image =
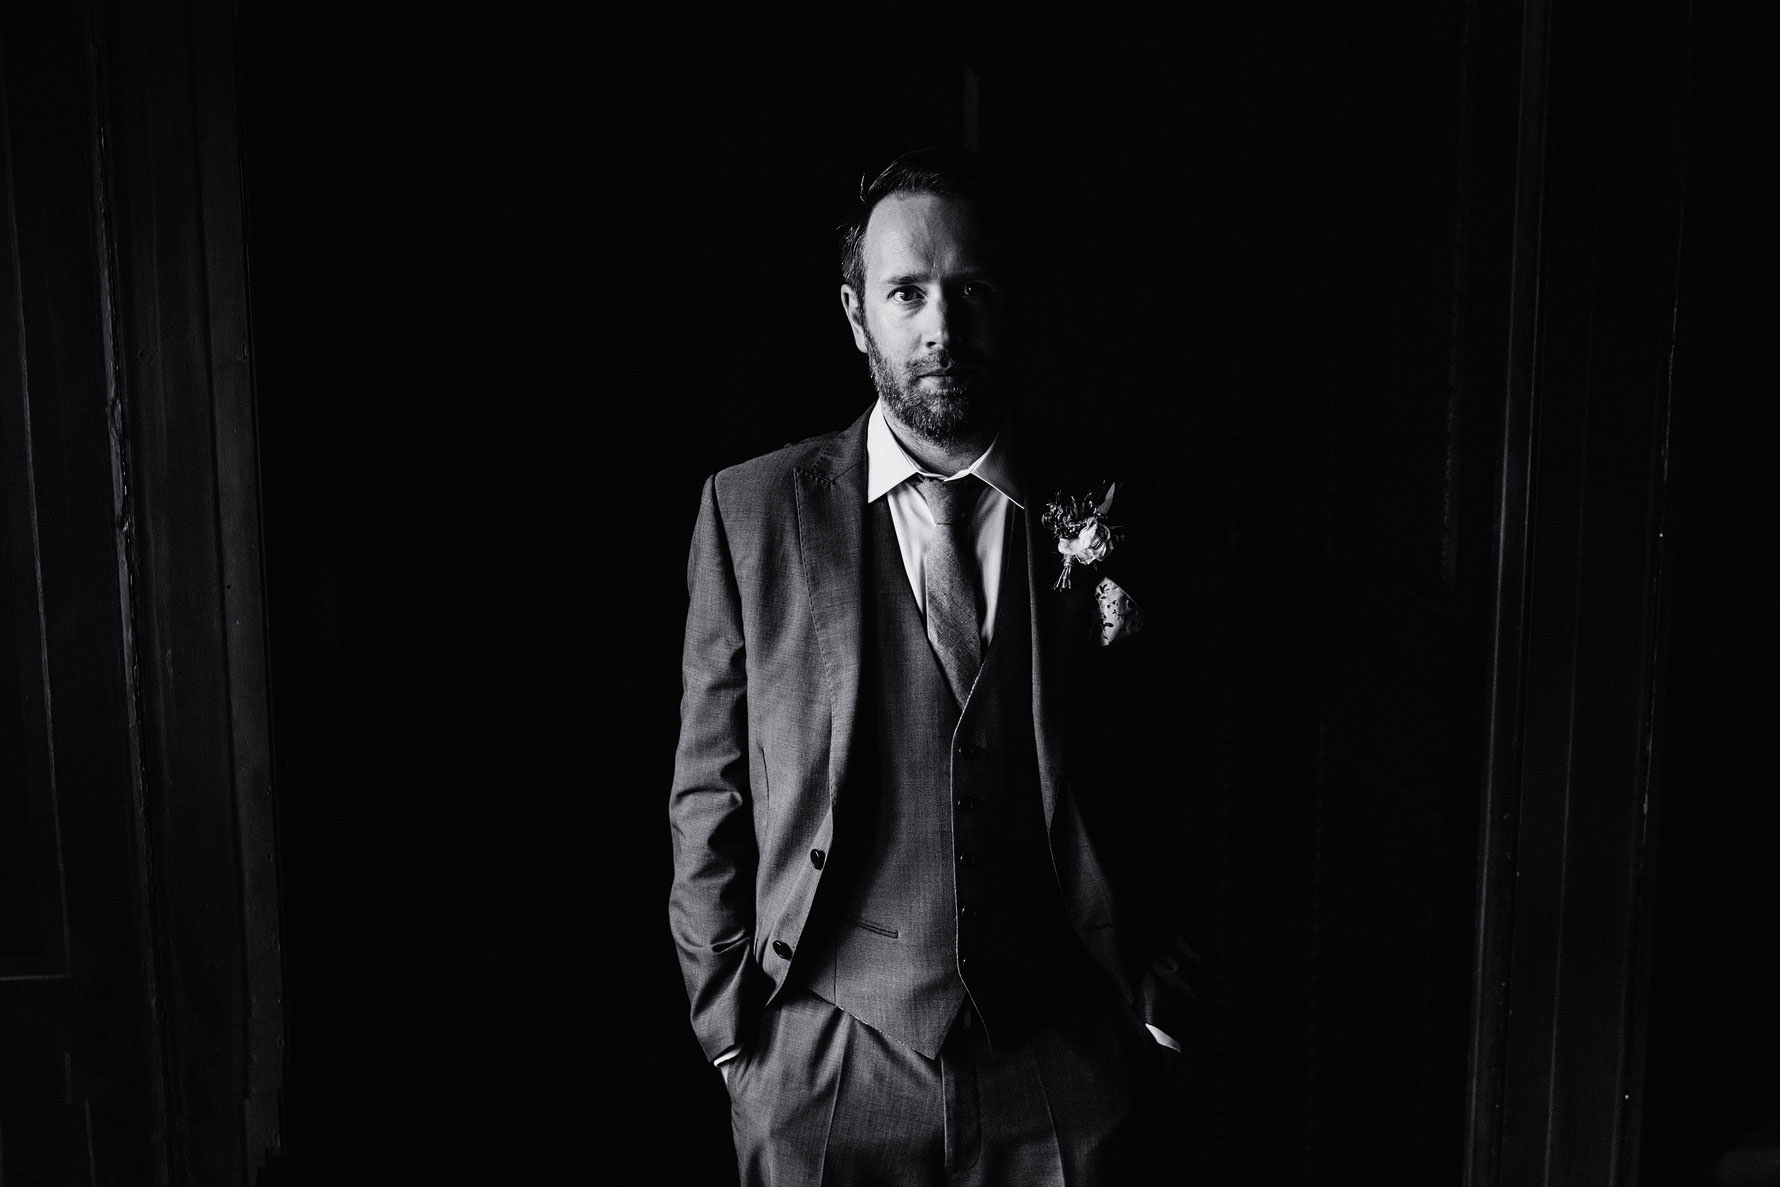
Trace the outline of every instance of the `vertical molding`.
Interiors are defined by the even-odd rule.
[[[1499,461],[1489,744],[1484,778],[1467,1184],[1622,1186],[1635,1180],[1635,1099],[1640,1096],[1650,804],[1662,629],[1662,514],[1679,202],[1680,69],[1669,5],[1629,15],[1592,0],[1531,0],[1523,6],[1511,280]]]
[[[169,1119],[166,1040],[161,995],[152,856],[146,803],[147,771],[143,748],[144,714],[137,619],[134,525],[123,362],[119,351],[118,262],[113,221],[112,169],[101,22],[96,11],[90,11],[83,22],[86,74],[89,164],[94,220],[93,236],[98,296],[108,467],[111,484],[119,640],[123,657],[124,731],[130,780],[126,829],[129,842],[132,934],[145,972],[143,1017],[149,1032],[144,1046],[146,1095],[150,1098],[149,1171],[156,1185],[170,1182],[167,1134]],[[87,1106],[90,1165],[96,1178],[100,1155],[91,1142],[91,1102]]]
[[[1529,0],[1521,6],[1514,186],[1512,206],[1505,379],[1498,414],[1498,460],[1495,478],[1491,634],[1487,667],[1488,702],[1479,827],[1477,911],[1474,922],[1473,1020],[1469,1054],[1468,1129],[1465,1165],[1465,1187],[1487,1187],[1497,1181],[1502,1133],[1503,1066],[1516,870],[1523,661],[1535,404],[1535,367],[1539,319],[1538,267],[1542,229],[1550,13],[1549,0]]]
[[[249,1182],[280,1145],[279,1102],[283,1071],[283,1010],[259,486],[233,15],[227,0],[96,0],[108,211],[114,260],[116,469],[124,564],[136,660],[144,835],[154,935],[168,1121],[166,1155],[174,1180],[199,1187]]]
[[[119,564],[120,532],[108,330],[113,262],[106,246],[107,176],[95,6],[77,4],[7,8],[5,33],[5,226],[0,262],[11,299],[0,303],[0,369],[13,373],[0,407],[4,429],[9,578],[9,631],[20,640],[26,680],[28,734],[12,731],[29,765],[19,791],[37,812],[54,793],[54,818],[12,836],[33,863],[57,868],[57,896],[41,894],[41,974],[0,986],[0,1106],[7,1114],[6,1173],[21,1182],[165,1184],[167,1113],[158,1054],[138,764],[132,748],[128,582]],[[58,903],[65,956],[57,960],[48,917]]]
[[[250,1163],[280,1148],[278,1104],[283,1072],[283,991],[273,789],[257,414],[253,369],[233,7],[224,0],[195,0],[192,23],[196,129],[208,323],[213,439],[236,824],[239,843],[248,1028],[244,1136]]]

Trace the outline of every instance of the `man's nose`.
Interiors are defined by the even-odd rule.
[[[950,300],[944,293],[937,293],[929,300],[926,311],[927,315],[923,328],[925,345],[932,347],[946,347],[953,337],[960,333],[963,309],[961,304]]]

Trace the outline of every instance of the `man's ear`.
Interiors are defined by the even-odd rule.
[[[857,349],[863,353],[867,352],[867,335],[863,320],[864,315],[862,301],[849,284],[843,284],[840,291],[843,310],[854,338]]]

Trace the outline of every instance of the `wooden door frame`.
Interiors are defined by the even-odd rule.
[[[1649,825],[1654,801],[1665,601],[1664,502],[1671,359],[1679,255],[1688,40],[1686,3],[1670,0],[1626,8],[1588,1],[1527,0],[1518,7],[1512,220],[1494,504],[1496,527],[1487,747],[1482,783],[1466,1184],[1636,1184],[1649,946]]]
[[[104,0],[89,15],[95,98],[95,131],[107,291],[120,557],[127,579],[127,653],[132,664],[133,718],[167,1103],[167,1155],[173,1182],[246,1184],[280,1147],[279,1098],[283,1077],[284,1015],[258,458],[233,9],[225,0],[143,4]]]

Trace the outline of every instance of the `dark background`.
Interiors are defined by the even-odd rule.
[[[406,19],[243,13],[243,99],[272,628],[289,1021],[285,1174],[470,1175],[485,1167],[572,1168],[636,1148],[675,1181],[722,1181],[729,1159],[722,1087],[693,1044],[665,925],[666,793],[675,731],[685,549],[702,477],[720,466],[852,419],[871,392],[840,317],[831,233],[864,171],[911,142],[958,143],[972,73],[981,150],[1020,184],[1033,241],[1030,313],[1053,412],[1164,478],[1198,646],[1180,691],[1184,748],[1168,778],[1204,803],[1202,942],[1232,968],[1205,992],[1227,1012],[1207,1048],[1220,1085],[1216,1115],[1187,1140],[1245,1149],[1287,1134],[1284,1179],[1358,1156],[1352,1079],[1392,1040],[1408,1060],[1365,1079],[1373,1104],[1417,1119],[1395,1170],[1411,1178],[1454,1164],[1460,1145],[1472,789],[1454,767],[1476,699],[1475,606],[1451,579],[1456,537],[1437,509],[1448,364],[1459,35],[1457,16],[1407,5],[1366,18],[1201,16],[1174,30],[978,15],[901,38],[861,17],[814,36],[805,23],[611,29],[578,17]],[[1352,578],[1332,595],[1331,536],[1375,577],[1444,604],[1425,665],[1459,672],[1432,700],[1454,719],[1385,780],[1327,764],[1330,688],[1348,676],[1379,684],[1371,658],[1325,646],[1334,605],[1374,598]],[[1383,897],[1402,911],[1350,916],[1354,900]],[[1465,563],[1481,573],[1483,541],[1467,534]]]
[[[600,220],[585,156],[595,140],[585,81],[590,30],[560,21],[287,7],[242,13],[242,97],[260,406],[287,966],[286,1172],[302,1183],[556,1181],[583,1159],[605,1159],[587,1119],[596,1093],[616,1071],[634,1084],[632,1029],[660,1025],[656,1013],[615,1023],[607,1010],[627,985],[649,984],[648,890],[614,875],[642,871],[644,764],[624,728],[648,694],[612,647],[649,629],[623,613],[625,596],[645,608],[647,494],[630,488],[638,443],[612,413],[655,397],[625,391],[610,365],[638,345],[608,314],[610,295],[636,285],[624,269],[594,268],[592,229]]]
[[[1364,1165],[1374,1182],[1453,1182],[1461,1155],[1492,438],[1486,415],[1455,439],[1456,409],[1485,410],[1500,364],[1461,345],[1486,338],[1505,286],[1510,106],[1488,72],[1463,83],[1464,45],[1499,63],[1510,32],[1457,6],[1399,3],[1356,16],[1311,9],[1199,16],[1172,30],[972,14],[933,26],[795,22],[610,24],[576,13],[397,16],[343,11],[241,12],[241,78],[271,629],[288,1022],[283,1176],[294,1182],[550,1180],[637,1157],[667,1182],[722,1182],[730,1161],[722,1087],[693,1044],[666,927],[666,796],[676,724],[683,562],[700,480],[715,468],[852,419],[871,393],[838,311],[832,234],[860,174],[910,142],[958,140],[972,72],[983,152],[1024,184],[1040,283],[1032,311],[1054,374],[1056,407],[1174,484],[1172,541],[1205,577],[1193,752],[1169,776],[1207,799],[1216,839],[1204,874],[1213,1117],[1191,1136],[1273,1182],[1306,1182]],[[1775,1051],[1748,967],[1700,963],[1772,948],[1772,805],[1773,761],[1754,745],[1770,702],[1740,695],[1774,665],[1753,565],[1773,549],[1759,441],[1740,424],[1749,343],[1765,335],[1741,257],[1759,215],[1742,172],[1770,27],[1719,19],[1699,30],[1681,338],[1673,460],[1676,551],[1648,1127],[1654,1182],[1690,1182],[1746,1119],[1778,1106],[1758,1051]]]
[[[1674,542],[1673,599],[1659,756],[1663,789],[1655,807],[1655,933],[1643,1181],[1650,1184],[1700,1182],[1717,1154],[1742,1146],[1780,1147],[1780,1016],[1773,1008],[1772,956],[1780,944],[1780,768],[1773,745],[1780,638],[1769,573],[1776,550],[1776,471],[1765,393],[1775,386],[1766,350],[1780,311],[1771,283],[1780,255],[1771,213],[1779,196],[1756,148],[1780,107],[1780,78],[1769,66],[1780,43],[1780,14],[1752,4],[1694,13],[1694,50],[1670,464],[1670,537]]]

